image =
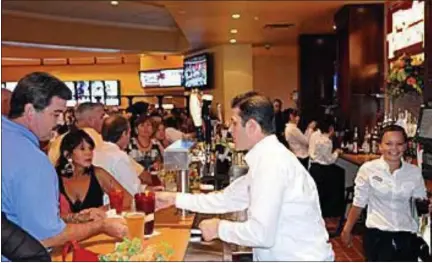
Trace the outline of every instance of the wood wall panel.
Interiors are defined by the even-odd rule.
[[[341,8],[336,14],[334,18],[336,27],[337,47],[338,98],[339,98],[342,122],[347,122],[352,129],[355,125],[360,128],[360,134],[361,136],[365,126],[372,126],[383,113],[383,100],[378,100],[371,95],[382,93],[384,86],[384,4],[366,4],[364,5],[347,5]]]
[[[299,106],[302,116],[300,125],[303,129],[311,120],[318,120],[324,112],[324,108],[320,105],[327,105],[332,103],[334,94],[333,89],[335,69],[336,53],[336,39],[335,35],[327,34],[329,35],[300,35],[299,39],[300,57],[300,66],[299,64],[300,74]]]

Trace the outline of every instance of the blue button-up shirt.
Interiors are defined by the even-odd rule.
[[[1,210],[6,214],[7,218],[21,227],[38,240],[43,240],[60,234],[64,229],[66,225],[59,216],[59,191],[58,178],[55,170],[48,158],[40,149],[38,138],[29,130],[23,126],[13,122],[2,116],[2,145],[1,143],[2,155],[1,177],[2,183],[1,188],[2,194],[1,203],[2,205]]]

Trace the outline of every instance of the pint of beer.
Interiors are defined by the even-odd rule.
[[[136,238],[142,239],[143,237],[144,229],[145,217],[145,213],[141,212],[130,212],[125,215],[125,219],[128,227],[129,232],[129,236],[127,236],[131,239]]]

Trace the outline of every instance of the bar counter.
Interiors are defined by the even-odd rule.
[[[356,175],[360,166],[366,162],[372,160],[377,159],[381,156],[380,155],[368,154],[350,154],[344,153],[339,156],[339,157],[336,162],[336,165],[344,169],[345,171],[345,188],[348,187],[353,186]]]
[[[158,244],[163,241],[170,245],[174,249],[174,254],[170,257],[169,261],[183,261],[187,250],[190,238],[190,230],[195,216],[193,213],[184,220],[182,220],[180,216],[176,214],[176,210],[173,206],[172,207],[156,212],[155,217],[155,227],[154,231],[159,234],[151,237],[145,240],[145,244]],[[104,234],[101,234],[79,242],[80,246],[93,252],[99,254],[105,254],[113,252],[115,247],[115,242],[121,242],[121,240],[115,239]],[[51,254],[52,261],[62,261],[62,247],[56,247]],[[72,261],[72,253],[69,253],[66,258],[66,261]]]
[[[380,158],[380,155],[370,154],[349,154],[343,153],[345,154],[341,154],[340,157],[341,158],[350,162],[356,165],[360,166],[364,163],[368,161],[374,160]]]

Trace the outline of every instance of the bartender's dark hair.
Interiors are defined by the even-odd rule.
[[[405,142],[409,141],[408,140],[408,137],[406,132],[404,128],[398,125],[393,124],[391,125],[386,126],[381,130],[380,134],[379,139],[380,144],[383,138],[385,133],[390,132],[399,132],[403,135],[404,141]]]
[[[50,105],[53,97],[58,97],[64,100],[68,100],[72,99],[72,93],[68,87],[59,79],[45,72],[33,72],[21,78],[13,92],[11,97],[9,117],[11,120],[23,116],[25,104],[32,104],[36,111],[41,111]]]
[[[318,121],[317,126],[317,128],[323,133],[327,133],[329,132],[331,127],[335,128],[334,127],[335,124],[331,116],[324,116]]]
[[[283,107],[282,106],[282,101],[279,99],[277,98],[273,100],[273,103],[276,102],[280,105],[279,106]]]
[[[253,118],[258,123],[265,134],[270,134],[274,133],[275,129],[274,120],[274,114],[273,105],[270,99],[266,97],[255,92],[249,92],[247,93],[241,94],[236,97],[232,100],[231,107],[234,108],[239,108],[240,112],[239,114],[242,120],[242,126],[245,126],[246,122]]]
[[[129,130],[130,128],[129,121],[124,117],[120,115],[112,115],[104,120],[102,127],[102,131],[101,132],[103,140],[108,142],[117,143],[121,137],[124,132]]]

